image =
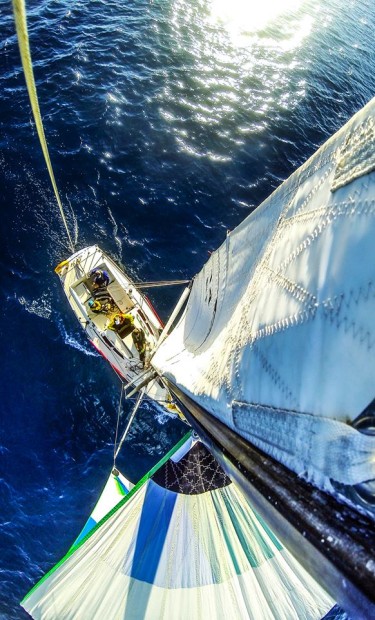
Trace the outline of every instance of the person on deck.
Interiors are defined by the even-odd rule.
[[[134,321],[134,317],[130,314],[116,313],[112,318],[107,325],[107,329],[111,329],[111,330],[115,331],[121,335],[126,335],[125,333],[127,330],[129,334],[131,330],[132,332]]]
[[[93,287],[93,298],[101,303],[106,303],[111,301],[111,297],[106,287],[103,285],[104,286],[99,286]]]
[[[99,314],[100,313],[103,311],[103,307],[102,303],[98,300],[90,299],[88,303],[89,306],[92,312]]]
[[[95,268],[95,269],[91,271],[90,275],[92,279],[93,285],[95,288],[98,287],[107,287],[110,281],[110,279],[109,275],[106,271],[101,269]]]
[[[110,300],[109,301],[106,297],[104,300],[100,301],[101,300],[94,298],[96,299],[90,299],[88,303],[89,307],[90,307],[91,311],[97,314],[103,313],[106,314],[113,311],[114,307]]]
[[[132,336],[135,347],[138,351],[141,362],[143,363],[145,362],[146,346],[146,340],[145,335],[143,330],[138,328],[135,328],[132,333]]]

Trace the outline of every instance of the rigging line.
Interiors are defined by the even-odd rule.
[[[115,467],[116,451],[116,447],[118,435],[119,423],[121,413],[122,405],[122,400],[125,387],[125,385],[122,381],[121,385],[121,389],[119,402],[118,409],[117,419],[115,436],[114,447],[114,454],[113,467]]]
[[[70,234],[65,215],[57,187],[46,141],[42,119],[40,111],[32,64],[29,41],[26,17],[26,10],[24,0],[13,0],[13,8],[17,34],[20,53],[28,92],[33,113],[34,120],[47,167],[64,226],[65,226],[70,248],[74,253],[75,247]]]
[[[191,281],[189,280],[176,280],[174,281],[166,281],[144,282],[134,282],[134,286],[139,289],[144,288],[160,287],[187,284]]]
[[[68,202],[70,209],[70,211],[74,226],[73,225],[74,234],[74,238],[73,243],[74,247],[77,245],[78,241],[79,232],[79,228],[77,218],[72,205],[71,202],[67,196],[66,197],[66,201]]]
[[[124,432],[118,446],[116,451],[115,449],[114,460],[114,468],[115,466],[115,461],[119,453],[124,442],[131,425],[131,424],[140,405],[142,401],[144,394],[144,387],[140,392],[137,399],[135,404]]]

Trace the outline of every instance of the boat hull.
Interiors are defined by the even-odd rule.
[[[81,326],[94,347],[108,362],[119,377],[127,384],[137,385],[138,380],[146,376],[150,357],[155,348],[163,328],[163,324],[147,298],[139,292],[129,276],[122,269],[96,245],[80,250],[59,264],[55,270],[59,277],[68,301]],[[170,413],[177,413],[169,392],[157,376],[147,386],[145,394]],[[105,304],[106,310],[98,312],[92,309],[97,295],[94,280],[95,270],[106,271],[109,281],[104,288]],[[127,317],[131,322],[128,330],[118,331],[113,319],[120,316]],[[133,335],[135,328],[143,334],[144,339],[143,352],[138,350]]]

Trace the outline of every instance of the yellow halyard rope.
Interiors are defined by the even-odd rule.
[[[56,183],[48,150],[39,106],[32,65],[27,26],[25,4],[24,0],[13,0],[13,7],[21,59],[35,123],[45,160],[61,215],[67,234],[71,250],[74,252],[74,244],[71,237],[62,205]]]

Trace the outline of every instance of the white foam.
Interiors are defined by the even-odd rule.
[[[42,318],[49,319],[52,313],[52,308],[51,301],[46,292],[37,299],[29,300],[22,296],[18,298],[18,302],[24,307],[27,312],[34,314]]]
[[[74,348],[88,356],[100,357],[99,355],[93,348],[89,348],[85,346],[81,343],[72,335],[67,332],[62,322],[59,322],[58,327],[61,334],[63,338],[65,344]]]

